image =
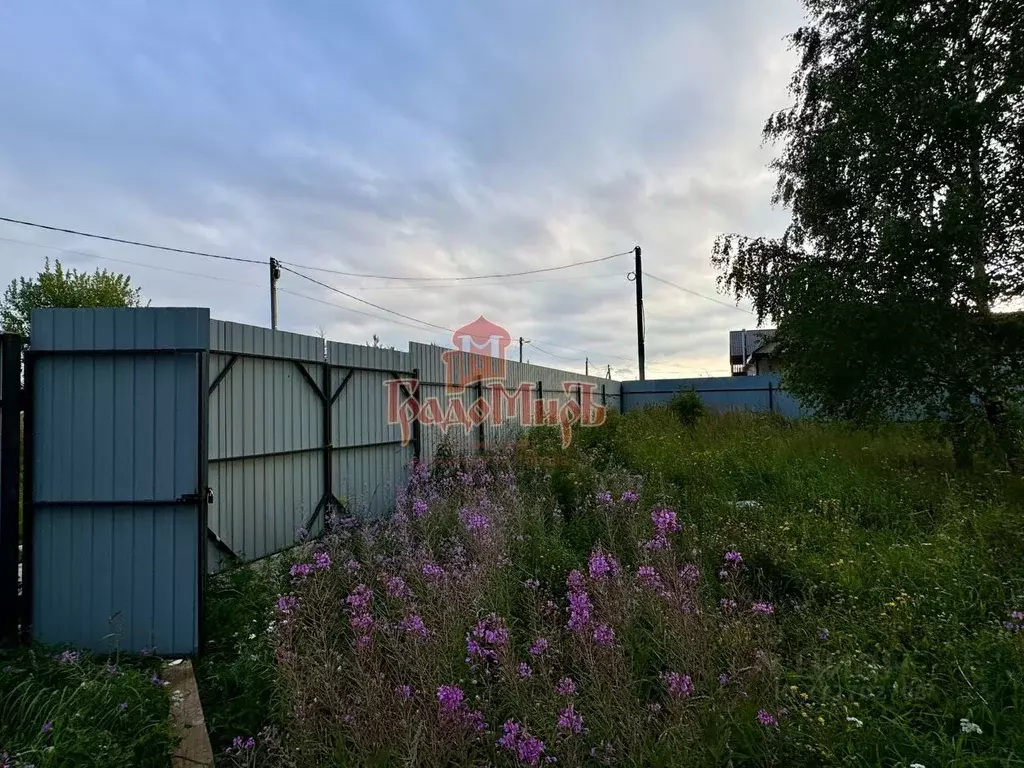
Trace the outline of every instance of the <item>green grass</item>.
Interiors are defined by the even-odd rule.
[[[559,584],[568,568],[579,567],[598,541],[620,554],[624,566],[635,566],[637,521],[607,521],[594,506],[595,494],[610,487],[641,487],[641,510],[660,503],[676,509],[684,525],[682,555],[713,575],[727,550],[741,551],[758,597],[775,603],[781,662],[778,693],[786,710],[778,735],[769,739],[756,726],[724,728],[720,722],[700,723],[704,749],[688,753],[688,764],[717,765],[729,754],[734,765],[1024,766],[1024,632],[1012,633],[1001,627],[1010,610],[1024,610],[1024,480],[982,468],[968,475],[954,471],[950,450],[926,425],[901,424],[870,430],[752,415],[705,415],[685,425],[666,408],[613,418],[604,428],[576,430],[574,444],[563,452],[552,430],[534,429],[519,458],[520,486],[560,515],[531,522],[512,558],[518,572]],[[276,699],[273,647],[266,634],[279,584],[247,568],[216,579],[208,596],[211,644],[198,669],[207,721],[218,749],[271,723],[287,728]],[[493,607],[516,620],[524,610],[512,590],[492,597]],[[981,734],[963,732],[961,720],[980,726]],[[631,661],[638,669],[647,663],[639,650]]]
[[[59,661],[55,649],[35,648],[0,652],[0,765],[22,768],[32,765],[38,768],[78,767],[113,768],[166,768],[177,742],[170,723],[170,699],[166,688],[158,679],[159,662],[154,659],[96,659],[84,654],[73,660]]]

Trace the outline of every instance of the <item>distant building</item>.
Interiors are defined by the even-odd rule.
[[[730,331],[730,367],[733,376],[751,376],[778,372],[778,366],[773,358],[776,347],[775,336],[776,330],[768,329]]]

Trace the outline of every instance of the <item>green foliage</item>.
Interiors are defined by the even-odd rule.
[[[47,258],[43,271],[35,278],[20,278],[9,285],[0,304],[0,324],[5,332],[29,336],[31,311],[35,309],[56,308],[138,307],[142,305],[141,289],[133,287],[129,276],[98,269],[94,273],[79,272],[75,269],[65,270],[60,261],[56,260],[52,268]]]
[[[159,673],[158,663],[151,659],[134,661],[114,658],[105,663],[84,655],[61,662],[50,649],[35,648],[0,653],[0,764],[21,768],[32,764],[38,768],[165,768],[177,743],[169,719],[170,700],[166,688],[152,678]]]
[[[706,410],[703,402],[695,390],[690,389],[680,391],[674,395],[669,405],[669,409],[675,414],[682,425],[692,429],[704,415]]]
[[[914,410],[933,416],[945,412],[959,463],[966,466],[988,430],[1002,433],[1006,426],[989,407],[1024,382],[1024,337],[1019,316],[992,312],[1024,287],[1024,233],[1018,224],[1024,191],[1017,181],[1024,173],[1023,114],[1018,105],[1024,93],[1024,61],[1018,54],[1022,33],[1019,10],[1013,3],[964,2],[923,4],[909,0],[805,0],[810,22],[791,37],[801,59],[791,85],[794,104],[767,119],[763,138],[783,146],[774,168],[779,176],[775,199],[791,210],[792,222],[779,240],[726,235],[716,242],[713,259],[725,287],[752,300],[760,318],[775,318],[787,389],[824,416],[868,421]]]

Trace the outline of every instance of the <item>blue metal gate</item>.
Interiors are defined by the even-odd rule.
[[[26,376],[31,403],[26,415],[26,571],[32,636],[43,643],[68,644],[102,653],[112,651],[179,656],[196,654],[200,643],[207,507],[206,424],[210,319],[208,309],[42,310],[33,313]]]

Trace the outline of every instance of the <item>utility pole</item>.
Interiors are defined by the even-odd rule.
[[[636,290],[637,328],[639,375],[639,380],[645,380],[645,341],[643,300],[641,246],[635,246],[634,250],[635,260],[635,268],[634,275]]]
[[[526,340],[521,335],[519,338],[519,363],[523,363],[523,347],[524,343],[529,343],[530,340]]]
[[[585,375],[589,376],[589,358],[585,358]]]
[[[272,257],[269,259],[270,275],[271,322],[271,328],[276,331],[278,324],[277,282],[280,279],[281,273],[280,265],[276,259]]]
[[[606,378],[610,380],[611,378],[611,368],[610,363],[608,366],[607,364]]]

